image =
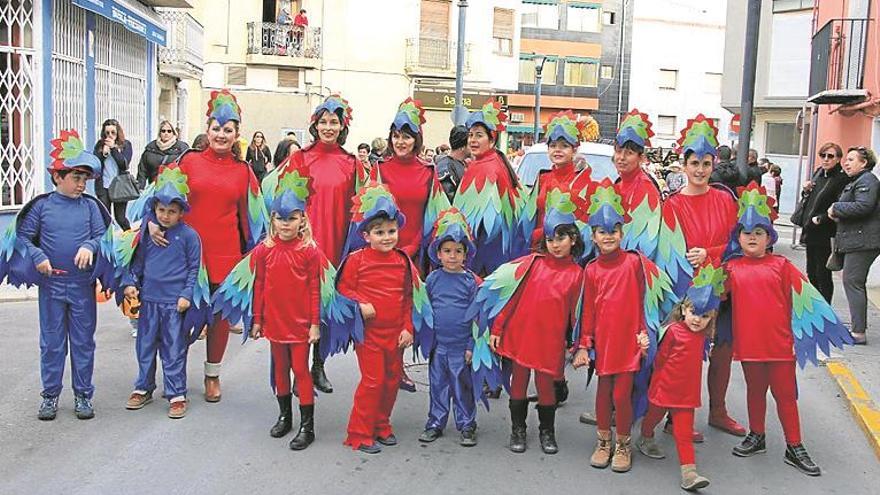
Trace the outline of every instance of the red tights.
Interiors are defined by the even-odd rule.
[[[765,434],[766,395],[769,388],[777,404],[777,412],[784,432],[786,443],[790,445],[796,445],[801,443],[801,439],[797,401],[796,366],[795,361],[773,361],[769,362],[741,362],[747,388],[747,401],[750,431],[760,434]]]
[[[527,398],[527,389],[530,378],[531,369],[522,366],[514,362],[512,365],[511,386],[510,395],[513,400],[523,400]],[[551,406],[556,404],[556,398],[552,375],[543,372],[535,371],[535,384],[538,395],[538,404],[542,405]]]
[[[229,330],[230,326],[228,322],[217,316],[212,324],[208,326],[206,339],[207,345],[207,357],[206,359],[208,363],[221,363],[227,346],[229,335]]]
[[[287,344],[270,342],[270,346],[272,358],[272,371],[274,378],[276,396],[291,395],[291,384],[290,375],[291,369],[298,384],[299,401],[301,405],[305,406],[314,404],[313,380],[309,368],[309,355],[310,345],[307,343]]]
[[[684,465],[695,464],[695,453],[693,445],[693,437],[694,409],[665,408],[649,403],[649,407],[645,416],[642,420],[641,429],[641,435],[650,438],[654,437],[654,429],[661,420],[667,411],[672,418],[673,434],[679,459],[680,465]]]
[[[596,411],[598,430],[611,431],[612,402],[616,415],[616,430],[618,435],[630,435],[633,414],[631,398],[634,376],[633,372],[599,376],[596,401]]]

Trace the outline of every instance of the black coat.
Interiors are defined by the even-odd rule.
[[[268,146],[263,145],[261,149],[256,149],[250,146],[247,148],[246,155],[246,161],[251,167],[257,179],[261,182],[267,171],[267,164],[272,161],[272,157],[271,152]]]
[[[272,161],[275,167],[278,167],[289,155],[289,151],[291,140],[289,139],[283,139],[277,144],[275,152]]]
[[[140,158],[137,173],[137,183],[139,188],[143,189],[147,183],[155,181],[161,166],[175,162],[189,147],[186,142],[179,140],[173,145],[165,150],[161,150],[157,144],[156,139],[147,144]]]
[[[762,177],[764,170],[756,163],[754,164],[749,164],[747,167],[747,173],[746,182],[741,186],[748,186],[749,183],[754,182],[760,186],[762,181]]]
[[[813,245],[819,244],[824,245],[828,244],[830,238],[836,236],[837,224],[827,216],[827,210],[840,196],[844,188],[850,181],[850,177],[846,175],[839,164],[833,168],[827,171],[821,167],[814,172],[811,180],[813,184],[812,190],[803,193],[805,201],[803,211],[804,224],[801,236],[801,243]],[[815,217],[819,224],[813,221]]]
[[[735,193],[740,183],[736,163],[729,160],[724,160],[716,164],[711,175],[710,180],[711,183],[719,183],[724,185]]]
[[[877,199],[880,194],[880,180],[869,170],[865,170],[855,177],[843,190],[838,201],[833,204],[833,213],[837,224],[836,249],[843,253],[867,250],[880,249],[880,204]]]

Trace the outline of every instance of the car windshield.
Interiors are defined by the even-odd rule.
[[[546,152],[530,153],[525,155],[518,169],[517,173],[520,179],[526,186],[531,187],[533,186],[540,171],[545,170],[550,170],[552,166]],[[592,170],[591,176],[593,180],[600,181],[605,178],[609,178],[613,181],[617,179],[618,175],[613,165],[611,156],[592,154],[583,154],[579,153],[575,159],[576,163],[581,158],[586,160]]]

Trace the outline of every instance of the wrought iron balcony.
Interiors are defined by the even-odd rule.
[[[457,43],[445,39],[423,38],[411,38],[406,40],[406,61],[405,70],[410,75],[444,75],[454,77],[457,60]],[[467,74],[470,70],[470,43],[464,46],[465,54],[463,71]]]
[[[203,56],[204,27],[184,9],[156,8],[163,20],[167,31],[167,46],[159,48],[159,68],[161,73],[182,79],[201,79],[204,67]]]
[[[812,56],[810,74],[809,102],[820,104],[849,104],[864,100],[868,92],[864,89],[864,77],[870,19],[832,19],[816,32],[812,39]]]
[[[322,33],[320,27],[297,26],[265,22],[250,22],[248,26],[248,55],[267,55],[318,60],[322,57]]]

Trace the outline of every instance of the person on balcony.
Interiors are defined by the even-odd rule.
[[[302,42],[304,35],[304,33],[309,24],[306,11],[305,9],[301,9],[294,19],[293,24],[294,48],[298,51],[302,50]]]

